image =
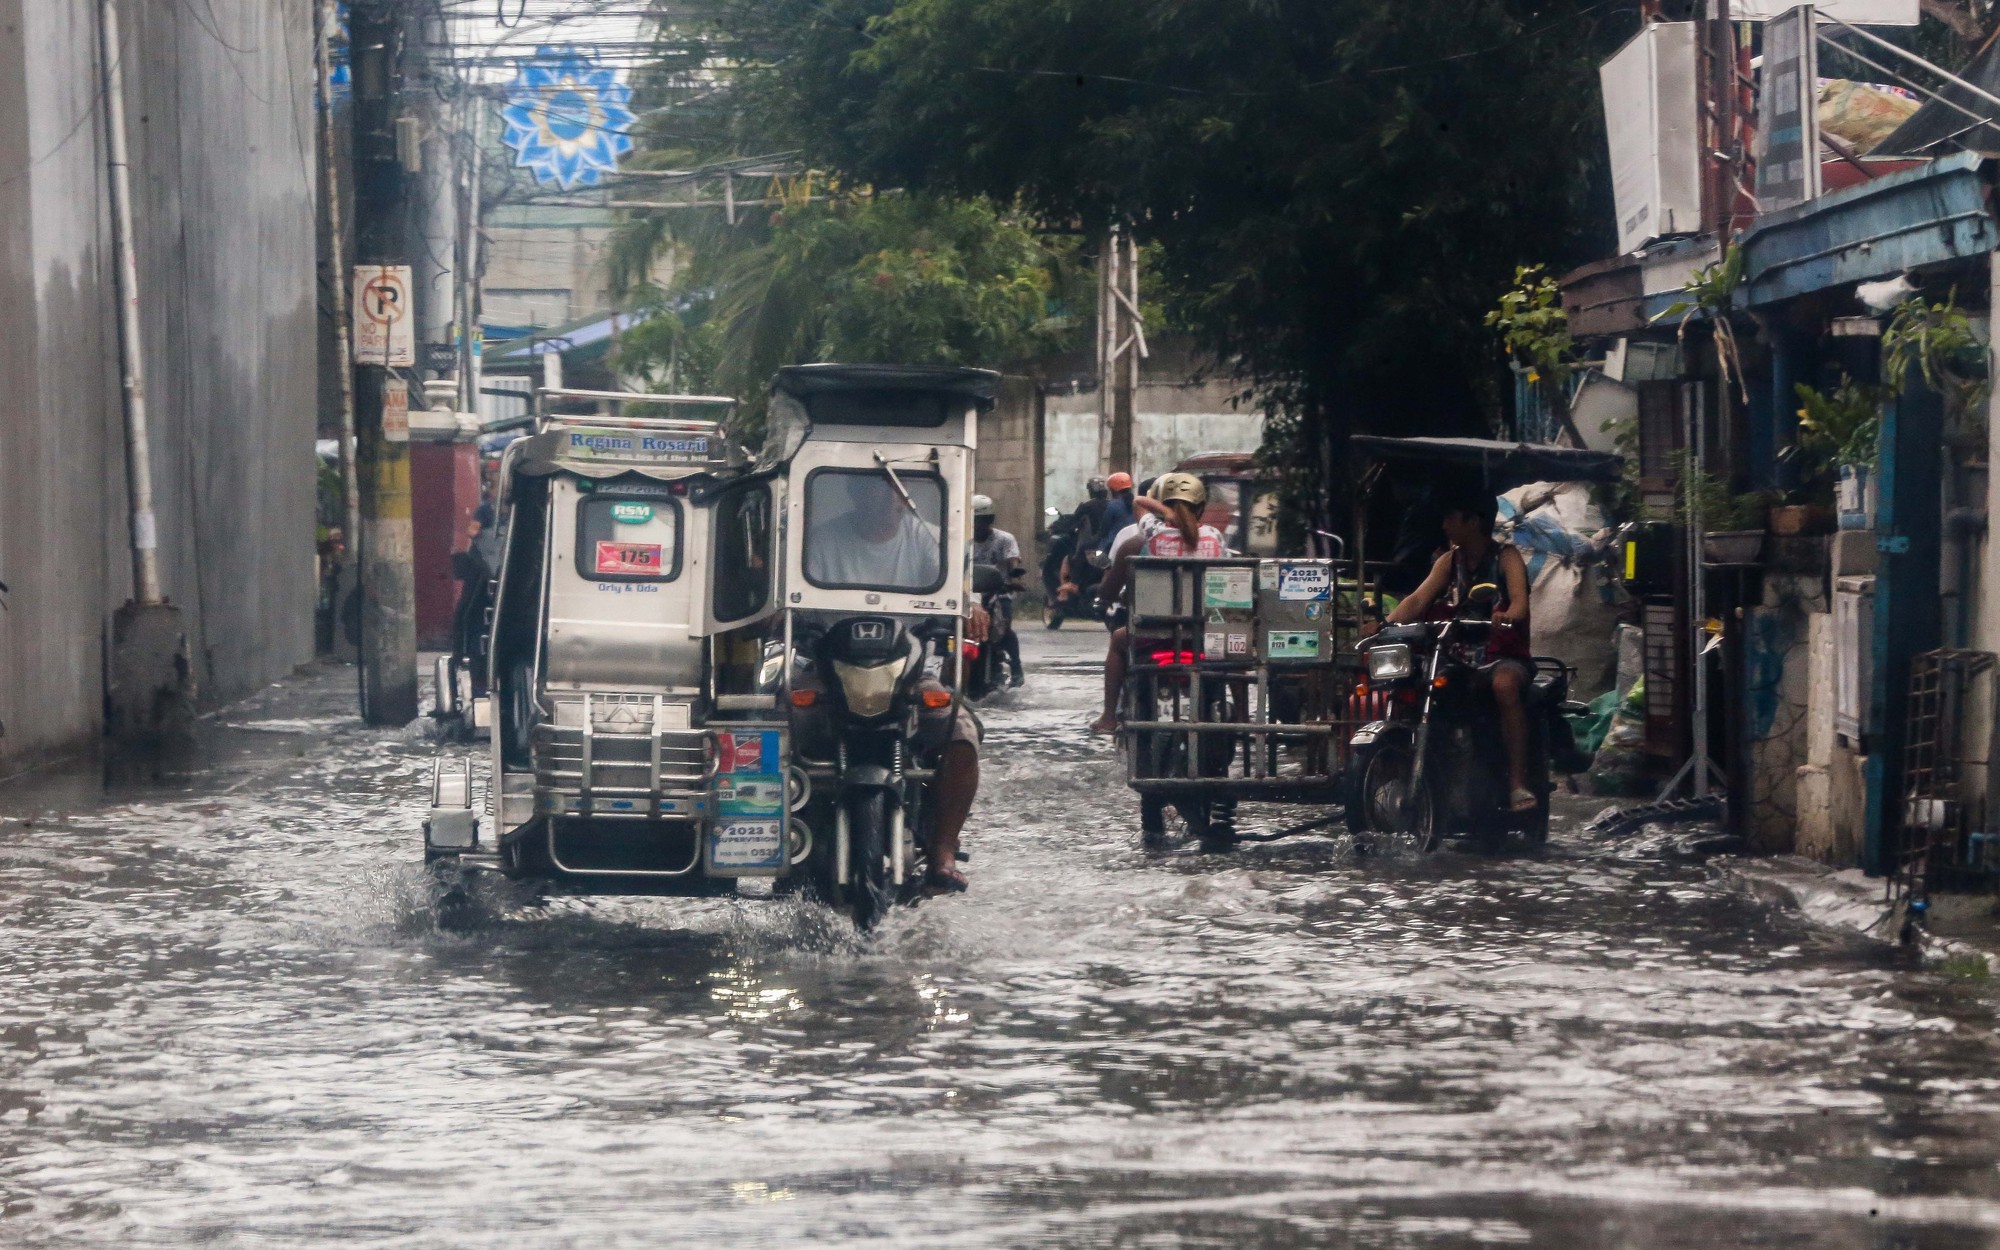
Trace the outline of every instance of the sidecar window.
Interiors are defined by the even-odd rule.
[[[681,561],[679,504],[671,498],[603,493],[587,496],[578,502],[576,564],[578,575],[586,580],[618,582],[666,582],[678,577]]]
[[[907,503],[887,474],[879,469],[818,469],[807,478],[805,502],[804,573],[809,583],[824,588],[853,588],[923,594],[939,589],[944,583],[944,486],[935,473],[899,471],[898,479],[909,498]]]

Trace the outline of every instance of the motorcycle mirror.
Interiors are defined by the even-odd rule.
[[[1468,601],[1474,605],[1489,606],[1497,601],[1499,592],[1497,586],[1491,583],[1480,583],[1471,587],[1467,593]]]
[[[996,566],[985,564],[975,564],[972,568],[972,582],[974,593],[982,595],[1004,593],[1006,589],[1005,577]]]

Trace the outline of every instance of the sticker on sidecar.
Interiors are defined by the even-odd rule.
[[[1266,656],[1271,659],[1316,659],[1320,656],[1321,635],[1315,631],[1274,631],[1267,631]]]
[[[599,575],[626,575],[655,576],[663,571],[663,545],[598,541],[595,552],[595,573]]]
[[[769,870],[783,868],[784,852],[782,821],[775,819],[724,819],[712,827],[709,836],[709,867],[713,870]]]
[[[775,818],[781,816],[786,796],[785,780],[779,775],[750,775],[736,774],[717,777],[716,788],[718,809],[724,818],[755,817]]]
[[[1206,571],[1204,575],[1203,605],[1212,611],[1218,609],[1250,609],[1253,605],[1252,568],[1242,567]]]
[[[778,735],[776,731],[755,731],[751,732],[724,732],[716,734],[716,747],[718,759],[717,772],[721,774],[762,774],[778,767]]]
[[[1282,601],[1324,601],[1330,599],[1332,586],[1331,568],[1327,565],[1299,563],[1281,563],[1278,570],[1278,598]]]

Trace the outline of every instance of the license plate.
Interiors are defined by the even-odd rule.
[[[709,862],[711,870],[775,870],[784,867],[783,823],[779,820],[757,820],[739,819],[719,821],[710,829]]]

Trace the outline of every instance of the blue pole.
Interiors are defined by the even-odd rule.
[[[1911,368],[1896,399],[1885,407],[1880,439],[1877,534],[1878,561],[1874,603],[1873,673],[1869,698],[1871,730],[1866,767],[1866,815],[1862,867],[1878,876],[1894,868],[1900,830],[1908,682],[1912,658],[1941,645],[1940,587],[1943,405],[1940,397],[1924,386],[1919,370]]]

